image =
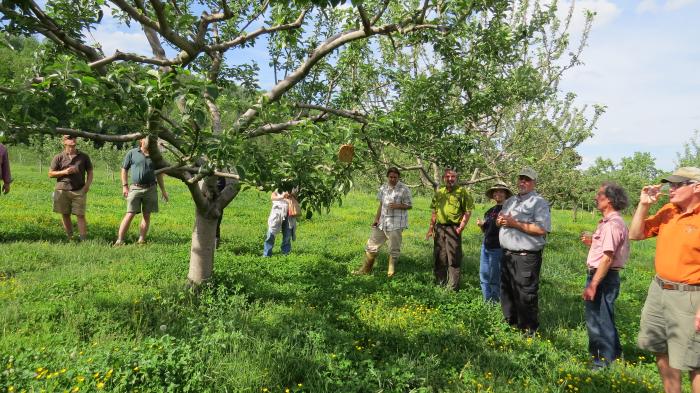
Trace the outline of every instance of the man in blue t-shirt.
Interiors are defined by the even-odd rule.
[[[123,161],[121,172],[122,189],[123,195],[127,200],[127,212],[120,224],[117,241],[113,244],[117,246],[125,244],[125,236],[135,215],[142,212],[143,216],[139,228],[139,236],[137,244],[146,244],[146,236],[150,226],[150,214],[158,211],[158,198],[156,184],[160,187],[163,200],[168,202],[168,196],[164,185],[163,174],[155,174],[154,165],[150,157],[148,146],[149,138],[145,137],[139,140],[139,148],[135,148],[128,151]],[[131,170],[131,187],[128,182],[128,174]]]

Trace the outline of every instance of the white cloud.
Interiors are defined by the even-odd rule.
[[[150,56],[152,53],[150,47],[143,31],[135,23],[130,27],[128,27],[112,16],[112,9],[106,5],[102,7],[104,14],[102,22],[93,30],[84,34],[90,41],[94,40],[96,42],[88,42],[93,45],[100,44],[106,56],[112,55],[117,49],[122,52],[127,52]]]
[[[667,0],[665,4],[664,5],[664,10],[669,11],[674,11],[683,8],[692,4],[697,0]]]
[[[637,5],[636,10],[637,13],[654,12],[658,11],[659,7],[656,1],[657,0],[643,0]]]
[[[584,0],[574,2],[574,12],[572,17],[571,26],[572,32],[581,32],[585,24],[585,11],[591,11],[595,13],[594,22],[594,26],[599,27],[604,26],[614,21],[620,15],[621,11],[619,7],[613,2],[606,0]],[[558,16],[563,19],[568,13],[572,3],[566,1],[561,3],[561,5],[558,10]]]
[[[637,13],[647,13],[645,12],[656,13],[662,11],[662,10],[667,12],[676,11],[683,8],[687,7],[697,2],[697,0],[668,0],[662,1],[662,4],[659,4],[657,0],[643,0],[637,5],[636,9]]]

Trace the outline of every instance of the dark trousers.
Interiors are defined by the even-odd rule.
[[[457,225],[446,225],[436,224],[434,234],[434,273],[436,281],[440,285],[446,285],[451,289],[455,291],[459,289],[461,263],[463,255],[461,240],[461,235],[456,232]]]
[[[589,340],[589,352],[592,357],[593,364],[596,366],[606,366],[613,361],[621,357],[622,350],[618,332],[615,325],[614,304],[619,294],[620,282],[619,272],[610,270],[599,284],[593,301],[585,301],[585,317]],[[590,282],[594,273],[589,273],[586,282],[586,287]]]
[[[539,326],[538,313],[538,296],[540,273],[542,258],[542,252],[521,254],[504,250],[501,268],[501,305],[505,319],[510,325],[533,334]]]

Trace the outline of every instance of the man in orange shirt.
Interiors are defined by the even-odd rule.
[[[647,217],[651,205],[659,200],[662,185],[643,186],[638,206],[629,229],[630,240],[640,240],[657,236],[657,245],[655,260],[656,277],[652,280],[642,313],[638,341],[639,347],[655,353],[658,367],[666,393],[681,393],[681,371],[688,371],[693,393],[700,393],[700,168],[683,167],[662,179],[662,183],[668,183],[670,203],[666,204],[653,216]]]

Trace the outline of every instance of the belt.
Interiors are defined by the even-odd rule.
[[[139,188],[149,188],[156,185],[156,184],[154,181],[153,183],[143,184],[137,183],[133,183],[132,185]]]
[[[678,283],[667,281],[662,279],[655,275],[654,279],[659,285],[663,289],[668,290],[689,291],[693,292],[696,291],[700,291],[700,284],[686,284]]]
[[[609,271],[614,271],[618,272],[622,270],[622,267],[612,267],[607,270]],[[595,273],[597,270],[597,268],[590,268],[590,266],[587,270],[589,274],[595,274]]]
[[[522,255],[537,254],[541,254],[542,250],[535,251],[525,250],[521,250],[515,251],[517,250],[512,250],[504,249],[504,253],[510,255],[519,255],[524,256]]]

